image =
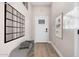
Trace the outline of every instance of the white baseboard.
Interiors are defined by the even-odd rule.
[[[52,42],[49,42],[54,48],[60,57],[64,57],[63,56],[61,53]]]
[[[50,41],[35,41],[35,43],[46,43],[47,42],[48,43]]]

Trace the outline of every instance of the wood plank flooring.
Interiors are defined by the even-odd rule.
[[[59,57],[55,50],[54,49],[51,44],[47,43],[36,43],[34,49],[34,57]]]

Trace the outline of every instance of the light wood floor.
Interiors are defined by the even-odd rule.
[[[47,43],[36,43],[34,49],[34,56],[37,57],[58,57],[58,55],[54,49],[51,44]]]

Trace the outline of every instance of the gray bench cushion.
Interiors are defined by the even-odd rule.
[[[30,44],[30,42],[26,41],[24,42],[23,42],[20,44],[19,49],[22,49],[29,48]]]

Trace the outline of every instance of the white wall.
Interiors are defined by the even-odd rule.
[[[29,29],[29,39],[32,40],[33,40],[32,37],[32,6],[30,2],[28,4],[28,15],[29,19],[27,20],[29,20],[28,27],[29,25],[28,31]],[[26,20],[26,22],[27,22],[27,21]]]
[[[22,42],[26,40],[30,40],[30,33],[29,35],[30,29],[29,31],[30,25],[29,27],[30,23],[28,15],[29,12],[27,10],[23,5],[21,2],[9,2],[10,6],[11,5],[21,13],[25,16],[25,37],[22,37],[20,38],[7,43],[4,43],[4,3],[2,1],[0,4],[0,56],[9,56],[10,52],[17,46]]]
[[[75,39],[74,37],[75,41],[75,56],[78,57],[79,57],[79,34],[77,32],[79,29],[79,3],[75,3],[75,12],[76,10],[75,14],[76,22],[76,27],[74,31],[75,31]]]
[[[64,14],[64,15],[68,12],[72,10],[74,7],[74,3],[64,2],[55,2],[51,4],[53,5],[50,7],[52,7],[51,10],[52,14],[51,12],[51,18],[52,16],[50,23],[50,32],[51,30],[50,35],[50,39],[52,43],[53,44],[54,44],[56,48],[62,56],[67,57],[69,57],[72,56],[70,57],[74,56],[74,29],[63,29],[63,40],[56,37],[55,34],[55,20],[58,16],[58,14],[59,16],[62,11]]]
[[[35,23],[35,16],[48,16],[49,20],[48,18],[48,22],[50,19],[50,5],[33,5],[32,8],[32,21],[33,23],[32,28],[33,32],[32,30],[33,37],[31,38],[35,39],[35,34],[36,36],[35,31],[36,31],[35,28],[36,30]],[[38,41],[40,41],[39,39]],[[38,32],[37,31],[37,33],[38,33]],[[43,41],[44,41],[44,40],[43,39]]]

